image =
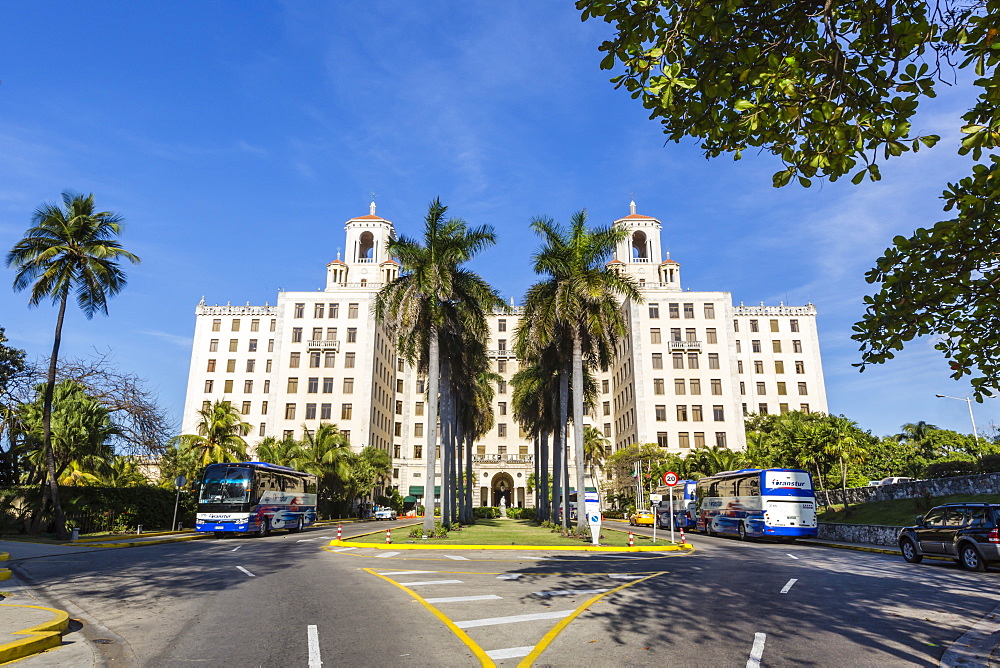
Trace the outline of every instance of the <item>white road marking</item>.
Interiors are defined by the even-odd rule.
[[[800,558],[790,553],[786,553],[787,555],[793,559],[797,560]]]
[[[447,584],[452,584],[463,583],[459,580],[435,580],[433,581],[407,582],[400,582],[399,584],[409,587],[418,586],[430,585]]]
[[[497,595],[472,595],[470,596],[442,597],[432,598],[425,598],[424,600],[429,603],[440,603],[463,602],[473,601],[494,600],[499,600],[503,598]]]
[[[467,557],[455,555],[443,555],[447,558],[454,560],[469,560]]]
[[[520,573],[507,573],[509,574],[504,574],[497,576],[497,579],[506,580],[515,580],[521,577],[523,575]]]
[[[746,668],[759,668],[766,638],[766,634],[757,632],[755,635],[754,641],[749,658],[746,665]]]
[[[307,635],[309,662],[308,664],[309,668],[318,668],[323,665],[321,660],[317,626],[315,625],[309,625],[307,628]]]
[[[434,571],[418,570],[404,570],[402,571],[395,571],[385,572],[379,573],[379,575],[388,576],[410,574],[416,574],[429,573]]]
[[[235,551],[239,549],[240,549],[241,546],[237,546],[235,547],[230,551]]]
[[[237,569],[241,571],[250,577],[255,577],[255,575],[246,569],[241,566],[237,566]]]
[[[401,553],[397,551],[393,551],[393,552],[382,553],[374,555],[373,556],[381,558],[388,558],[399,554]]]
[[[781,594],[785,594],[789,592],[793,585],[797,582],[797,578],[791,578],[786,584],[780,591]]]
[[[566,617],[573,613],[573,609],[572,610],[556,611],[499,617],[478,619],[461,622],[455,622],[457,627],[463,629],[484,626],[550,619],[557,619]]]
[[[523,647],[517,647],[487,651],[486,653],[492,660],[498,660],[523,657],[528,655],[535,648],[532,646],[527,646]]]
[[[521,558],[531,560],[545,560],[549,559],[547,557],[533,556],[526,556]]]
[[[608,574],[608,577],[613,578],[611,579],[629,580],[641,579],[646,576],[637,575],[615,574]]]
[[[317,539],[315,538],[310,538],[306,539],[300,539],[295,542],[304,542],[313,541]]]
[[[602,593],[609,591],[606,587],[599,589],[575,590],[556,590],[537,592],[533,592],[533,595],[540,596],[571,596]]]
[[[340,552],[359,549],[355,547],[341,547],[339,548],[333,548],[329,551],[337,552]]]

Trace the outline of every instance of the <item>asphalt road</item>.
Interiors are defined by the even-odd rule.
[[[57,601],[69,601],[95,634],[103,633],[111,643],[99,645],[109,664],[138,666],[227,665],[276,666],[361,665],[516,665],[527,657],[537,665],[752,665],[755,658],[762,665],[935,665],[948,645],[997,605],[1000,571],[972,575],[945,561],[910,565],[898,557],[801,545],[746,543],[724,538],[691,537],[694,553],[630,554],[517,552],[330,550],[336,528],[267,537],[198,541],[132,549],[107,549],[22,561],[15,566]],[[346,536],[405,522],[344,526]]]

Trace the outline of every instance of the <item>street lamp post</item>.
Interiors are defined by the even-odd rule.
[[[975,423],[974,416],[971,404],[971,397],[962,398],[939,394],[935,394],[936,398],[949,398],[966,402],[968,406],[969,410],[973,433],[975,439],[977,452],[979,448],[979,441]]]

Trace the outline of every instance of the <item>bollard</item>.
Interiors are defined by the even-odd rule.
[[[137,534],[142,534],[143,532],[143,527],[142,525],[138,525],[137,528]]]
[[[337,531],[337,540],[340,541],[342,540],[342,526],[338,524]]]
[[[633,547],[634,545],[634,539],[633,534],[630,530],[629,533],[629,547]]]
[[[387,529],[386,532],[386,544],[391,544],[391,529]]]
[[[74,527],[72,530],[71,535],[71,541],[77,541],[79,538],[79,528]]]
[[[682,528],[681,526],[680,531],[681,544],[686,544],[686,541],[683,526]]]

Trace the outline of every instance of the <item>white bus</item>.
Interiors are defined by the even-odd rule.
[[[807,471],[794,469],[746,469],[721,473],[698,480],[696,488],[698,513],[697,528],[711,535],[722,534],[737,534],[741,539],[767,537],[790,539],[817,536],[816,506],[811,476]]]
[[[672,488],[665,485],[660,486],[655,490],[662,498],[656,511],[658,528],[665,529],[670,529],[670,507],[671,489],[673,497],[674,526],[677,528],[694,529],[697,523],[696,502],[696,480],[681,480]]]

